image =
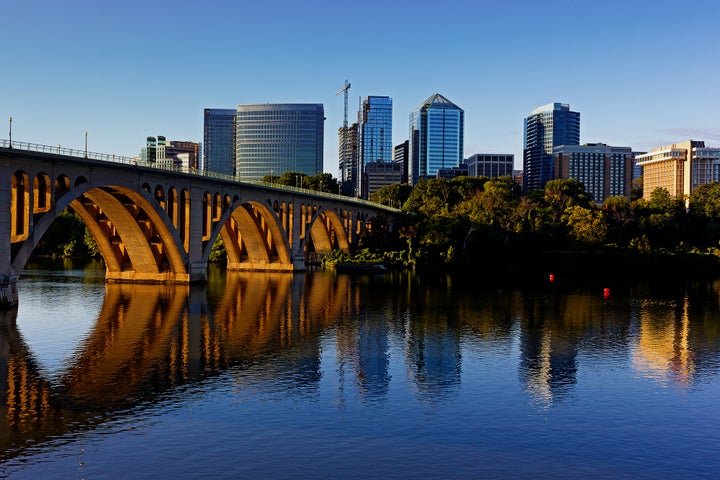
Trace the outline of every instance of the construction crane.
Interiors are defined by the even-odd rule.
[[[345,81],[344,87],[335,94],[337,95],[344,92],[344,119],[343,128],[346,129],[348,128],[348,91],[352,85],[346,79]]]

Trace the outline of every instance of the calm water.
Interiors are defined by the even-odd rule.
[[[31,269],[20,279],[20,309],[0,315],[0,393],[3,411],[0,423],[0,478],[34,479],[171,478],[434,478],[717,478],[720,472],[720,282],[666,286],[614,286],[606,299],[602,287],[540,283],[530,289],[478,286],[443,277],[422,280],[409,274],[347,275],[313,272],[297,275],[213,272],[210,284],[203,288],[104,285],[102,270],[92,264],[80,269]]]

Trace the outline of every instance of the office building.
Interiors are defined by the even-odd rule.
[[[361,189],[356,189],[356,196],[367,199],[369,192],[365,189],[367,182],[364,178],[366,165],[379,162],[391,163],[392,159],[392,98],[385,96],[369,96],[363,99],[358,116],[358,176]]]
[[[185,141],[168,141],[165,136],[148,136],[146,139],[146,146],[141,150],[140,161],[142,165],[151,165],[158,168],[175,169],[181,169],[185,171],[198,168],[198,163],[200,148],[200,143]]]
[[[514,154],[474,154],[464,161],[468,170],[468,176],[473,177],[484,177],[495,178],[505,176],[512,176],[513,172],[514,158]]]
[[[165,157],[173,159],[173,165],[185,171],[199,169],[199,163],[201,147],[199,143],[188,141],[170,141],[165,148]]]
[[[338,129],[339,141],[339,169],[341,189],[341,194],[354,197],[357,183],[358,161],[358,123],[355,123],[346,128],[342,127]]]
[[[568,104],[551,103],[534,109],[524,121],[523,183],[523,191],[538,190],[543,189],[546,182],[554,178],[554,147],[562,145],[568,146],[580,144],[580,113],[571,111]]]
[[[285,172],[298,172],[311,176],[322,173],[323,164],[324,113],[323,104],[256,104],[238,106],[236,120],[236,176],[242,181],[257,181],[268,175],[280,175]]]
[[[397,145],[393,149],[393,162],[402,165],[402,176],[401,183],[408,183],[408,170],[409,148],[409,141],[407,140],[402,143]]]
[[[601,204],[608,198],[615,196],[624,196],[630,199],[634,164],[634,156],[631,147],[614,147],[599,143],[579,145],[562,145],[554,148],[554,168],[553,179],[573,179],[583,183],[586,191],[596,204]]]
[[[463,164],[449,168],[441,168],[437,170],[435,177],[440,178],[447,180],[451,180],[454,178],[463,176],[468,177],[468,165],[464,164]]]
[[[716,182],[720,182],[720,148],[714,148],[706,147],[704,141],[687,140],[688,141],[657,148],[648,153],[637,156],[637,164],[643,168],[643,197],[648,199],[656,188],[665,188],[673,197],[685,199],[694,189],[700,185]]]
[[[409,183],[414,185],[422,178],[434,177],[440,168],[450,168],[462,165],[464,150],[464,111],[443,96],[436,93],[430,97],[410,114],[408,177]]]
[[[364,178],[365,184],[364,189],[367,193],[367,198],[380,188],[395,184],[400,184],[402,180],[402,165],[395,162],[371,162],[365,165],[365,174]]]
[[[204,109],[204,127],[203,142],[204,148],[201,169],[210,172],[230,175],[234,175],[235,171],[235,126],[236,110],[232,109]]]

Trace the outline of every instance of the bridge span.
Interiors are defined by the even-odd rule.
[[[74,210],[94,237],[106,266],[106,282],[187,284],[206,282],[210,251],[217,237],[221,237],[226,249],[228,270],[303,271],[308,261],[334,249],[348,250],[360,240],[369,228],[390,228],[400,210],[357,199],[273,184],[239,182],[231,176],[157,168],[151,165],[140,165],[125,157],[32,144],[0,139],[0,309],[17,305],[17,280],[37,244],[57,216],[66,208]]]

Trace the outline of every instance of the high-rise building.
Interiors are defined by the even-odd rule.
[[[401,183],[408,183],[408,170],[409,148],[409,141],[407,140],[402,143],[397,145],[393,149],[393,162],[402,165],[402,174]]]
[[[143,149],[142,147],[140,156],[142,165],[151,165],[159,167],[165,167],[165,160],[166,136],[148,136],[146,139],[146,145]]]
[[[543,189],[547,181],[554,179],[554,167],[553,148],[560,145],[580,145],[580,113],[571,111],[568,104],[551,103],[540,107],[532,111],[528,117],[524,119],[523,185],[523,191]]]
[[[601,204],[609,197],[620,196],[630,197],[633,176],[634,156],[631,147],[614,147],[599,143],[581,145],[567,145],[556,146],[554,150],[554,179],[574,179],[584,184],[586,192],[590,194],[594,202]]]
[[[465,160],[468,170],[468,176],[473,177],[484,177],[495,178],[509,175],[513,175],[514,154],[474,154]]]
[[[414,185],[422,178],[434,177],[439,169],[457,167],[462,163],[464,152],[464,111],[459,107],[437,93],[431,96],[410,114],[408,182]]]
[[[321,173],[323,167],[324,110],[322,104],[256,104],[254,105],[238,105],[236,121],[236,175],[243,181],[257,181],[270,174],[280,175],[285,172],[297,172],[312,176]]]
[[[204,146],[203,157],[201,168],[206,171],[229,175],[235,175],[235,130],[236,110],[232,109],[204,109],[204,131],[203,142]]]
[[[664,188],[675,198],[685,198],[697,187],[701,185],[720,181],[720,148],[714,148],[706,147],[704,141],[698,141],[688,140],[688,141],[657,148],[646,154],[637,156],[637,164],[643,168],[643,195],[647,200],[656,188]]]
[[[365,169],[366,164],[379,162],[388,163],[392,162],[392,98],[385,96],[369,96],[362,100],[361,108],[358,114],[358,146],[358,169],[359,189],[356,189],[356,196],[366,198],[370,193],[366,190]]]
[[[339,169],[341,188],[342,195],[354,196],[357,182],[358,162],[358,123],[355,123],[346,128],[342,127],[338,130],[339,140]]]

